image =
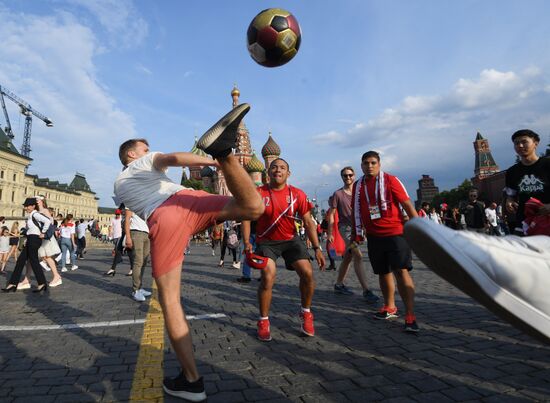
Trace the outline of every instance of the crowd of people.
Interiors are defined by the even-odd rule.
[[[26,288],[28,272],[32,270],[38,282],[35,292],[45,291],[48,287],[40,261],[53,272],[49,287],[60,285],[68,261],[72,270],[77,270],[76,259],[84,255],[86,229],[101,240],[107,239],[114,243],[112,264],[105,276],[116,276],[116,267],[126,253],[130,259],[130,270],[126,275],[132,276],[132,298],[142,303],[151,294],[142,287],[144,268],[150,259],[169,338],[181,366],[179,376],[164,379],[163,387],[168,394],[194,401],[206,399],[203,380],[198,371],[193,353],[192,337],[181,301],[181,269],[193,235],[206,233],[214,257],[219,247],[219,268],[242,269],[238,283],[251,283],[253,267],[259,270],[257,338],[265,343],[271,340],[270,312],[279,257],[284,260],[284,268],[297,273],[300,298],[298,313],[301,333],[309,338],[315,335],[313,300],[315,289],[314,261],[323,272],[327,257],[336,270],[336,256],[341,256],[333,290],[338,295],[352,295],[353,291],[345,282],[352,263],[365,303],[380,306],[372,317],[380,321],[399,317],[395,294],[397,290],[404,307],[404,331],[417,334],[420,330],[415,313],[415,285],[411,274],[413,269],[411,248],[443,277],[467,292],[473,288],[463,278],[445,273],[445,265],[463,271],[466,265],[457,256],[467,251],[450,251],[444,240],[458,233],[473,234],[474,238],[465,238],[464,243],[483,242],[487,244],[486,253],[491,253],[491,240],[514,231],[503,224],[503,209],[495,202],[481,203],[478,189],[470,189],[467,200],[457,206],[441,205],[439,211],[425,202],[417,212],[399,178],[382,170],[381,154],[368,150],[360,159],[362,175],[357,178],[354,168],[348,165],[339,172],[343,185],[332,194],[323,226],[316,221],[312,204],[302,190],[288,183],[291,175],[290,163],[280,157],[271,162],[267,170],[268,181],[256,188],[232,152],[238,124],[250,108],[246,103],[235,107],[201,137],[196,145],[215,159],[184,152],[167,153],[150,152],[147,139],[131,139],[120,145],[119,156],[124,169],[115,180],[114,198],[119,207],[106,231],[96,223],[74,222],[71,215],[54,219],[43,198],[35,197],[25,200],[24,207],[28,214],[24,229],[25,242],[21,246],[19,225],[1,229],[0,244],[2,273],[10,257],[14,256],[15,266],[4,292]],[[540,138],[529,129],[514,133],[512,140],[520,161],[507,171],[504,209],[522,225],[529,218],[523,213],[532,196],[541,201],[527,227],[542,226],[550,217],[550,162],[535,155]],[[171,181],[165,174],[167,167],[207,166],[222,170],[232,197],[188,189]],[[550,337],[550,304],[544,301],[542,311],[548,315],[547,320],[534,325],[527,318],[506,319],[538,336]],[[365,243],[373,274],[377,277],[381,296],[377,296],[371,289],[361,247]],[[519,255],[526,244],[511,240]],[[435,262],[429,251],[442,251]],[[550,275],[542,275],[543,284],[550,283]],[[231,264],[226,266],[226,253],[230,254]],[[26,265],[27,277],[19,281]],[[429,226],[445,228],[442,233]],[[483,297],[480,302],[492,307]],[[60,255],[59,268],[54,262]],[[476,268],[485,270],[482,262]]]

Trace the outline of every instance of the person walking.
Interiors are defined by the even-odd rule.
[[[76,255],[78,259],[84,259],[84,255],[86,252],[86,231],[89,227],[88,228],[88,223],[84,221],[85,220],[81,218],[76,226],[76,240],[77,244]]]
[[[128,253],[132,255],[132,295],[133,299],[139,302],[145,301],[152,293],[143,289],[142,284],[144,271],[150,251],[149,230],[146,222],[127,208],[125,214],[125,223],[124,227],[125,233],[125,247]]]
[[[54,259],[60,255],[61,250],[54,235],[48,239],[44,238],[38,251],[38,255],[42,265],[49,271],[51,271],[53,276],[49,284],[50,287],[56,287],[62,284],[62,279],[57,269],[56,264]],[[50,220],[51,225],[55,227],[53,216],[47,205],[45,198],[41,197],[37,197],[37,203],[39,207],[39,212],[45,216]]]
[[[336,191],[335,191],[330,200],[329,220],[328,225],[328,236],[329,242],[334,242],[335,236],[333,230],[334,214],[337,210],[339,222],[338,225],[338,230],[345,242],[345,250],[343,258],[338,270],[338,274],[334,288],[335,294],[352,295],[353,293],[344,283],[352,260],[355,273],[363,291],[363,296],[366,302],[373,305],[379,301],[379,297],[374,294],[368,287],[366,275],[366,270],[363,261],[363,257],[360,248],[352,247],[351,243],[352,225],[352,196],[353,184],[355,180],[355,173],[352,167],[348,166],[342,169],[340,173],[344,186]]]
[[[8,253],[7,260],[7,262],[12,255],[14,258],[14,262],[18,261],[17,260],[18,254],[18,247],[20,239],[20,234],[19,223],[20,222],[16,221],[12,224],[9,234],[10,237],[9,242],[10,248]]]
[[[51,224],[49,219],[38,212],[39,207],[36,198],[32,197],[25,200],[23,204],[25,210],[28,214],[26,222],[26,240],[25,245],[18,258],[14,269],[6,287],[1,290],[4,292],[15,292],[18,288],[19,281],[23,270],[27,261],[30,263],[38,284],[37,288],[32,292],[39,292],[46,291],[48,287],[42,268],[39,263],[38,252],[45,234]]]
[[[76,228],[74,223],[72,214],[68,214],[63,220],[59,228],[60,235],[60,239],[61,257],[60,266],[61,272],[67,272],[66,263],[68,261],[70,261],[71,267],[71,272],[79,268],[76,264],[76,256],[75,252],[76,248]]]

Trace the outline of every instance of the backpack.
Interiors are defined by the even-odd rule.
[[[239,244],[239,240],[237,235],[235,231],[233,230],[229,230],[227,234],[227,246],[231,249],[235,249],[237,248]]]
[[[47,230],[44,234],[44,239],[50,239],[53,237],[55,230],[54,226],[51,222],[50,225]],[[39,222],[34,218],[34,214],[33,213],[32,219],[33,223],[42,231],[44,224],[43,224]],[[47,218],[49,218],[40,213],[37,213]]]

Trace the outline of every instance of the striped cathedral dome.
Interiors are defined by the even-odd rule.
[[[254,153],[250,161],[246,164],[245,169],[248,173],[259,172],[263,172],[265,168],[263,164],[257,157],[255,153]]]
[[[278,156],[281,154],[281,150],[279,146],[273,139],[271,135],[271,133],[269,133],[269,137],[267,141],[263,147],[262,148],[261,153],[264,158],[268,156]]]
[[[196,155],[202,156],[204,157],[208,157],[208,155],[202,150],[197,147],[198,139],[199,138],[195,137],[195,141],[193,146],[190,152]]]

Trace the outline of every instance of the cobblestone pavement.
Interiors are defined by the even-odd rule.
[[[235,282],[241,271],[217,267],[218,258],[211,256],[209,247],[197,244],[186,258],[182,293],[187,315],[218,314],[223,317],[191,321],[198,365],[205,379],[209,402],[267,401],[272,402],[338,402],[342,401],[427,402],[481,401],[488,402],[529,401],[550,401],[550,347],[542,345],[498,319],[471,299],[441,280],[416,260],[413,274],[417,290],[417,316],[421,331],[418,335],[403,333],[403,318],[390,321],[375,321],[371,317],[375,309],[364,302],[357,287],[353,296],[335,295],[332,288],[336,272],[316,272],[317,285],[313,307],[317,336],[309,338],[300,336],[298,314],[299,306],[298,279],[295,273],[279,269],[271,313],[273,341],[265,344],[256,339],[256,280],[246,285]],[[159,379],[178,373],[178,365],[161,326],[155,326],[154,319],[160,315],[153,303],[137,303],[130,298],[131,279],[124,275],[129,269],[126,257],[114,278],[101,275],[108,269],[111,257],[108,250],[90,250],[77,271],[65,273],[62,285],[43,296],[24,291],[0,295],[0,402],[34,402],[126,401],[132,399],[146,401],[175,401],[161,392]],[[373,291],[381,293],[367,264]],[[42,326],[64,324],[62,329],[46,329]],[[348,285],[356,284],[355,275],[350,271]],[[147,289],[151,286],[150,270],[145,275]],[[105,321],[127,321],[105,327]],[[35,330],[24,330],[23,326],[35,326]]]

